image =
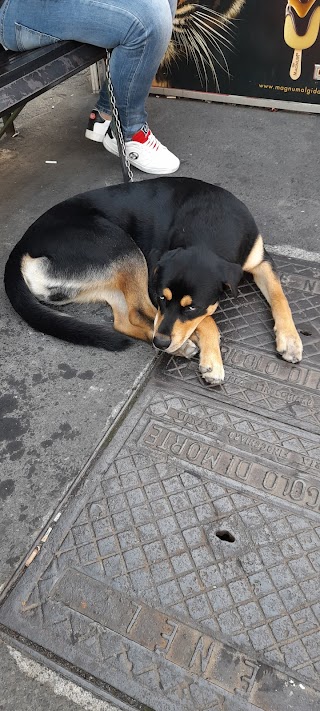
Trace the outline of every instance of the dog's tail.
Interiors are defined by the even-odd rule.
[[[113,330],[97,325],[83,322],[49,307],[39,301],[32,293],[25,282],[21,272],[21,251],[12,250],[5,268],[4,280],[6,293],[15,311],[34,329],[48,335],[79,345],[91,346],[112,351],[118,351],[126,349],[133,341],[129,338]]]

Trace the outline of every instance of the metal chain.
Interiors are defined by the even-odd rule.
[[[126,151],[126,147],[121,124],[119,114],[117,107],[111,78],[110,67],[110,53],[107,49],[106,58],[106,76],[107,86],[111,108],[112,118],[112,126],[116,137],[124,183],[125,182],[133,182],[133,175],[128,157]]]

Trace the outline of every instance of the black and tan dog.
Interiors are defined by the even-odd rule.
[[[212,317],[227,284],[235,294],[244,270],[250,272],[271,307],[275,323],[276,348],[285,360],[295,363],[302,359],[302,344],[293,322],[289,306],[253,218],[244,204],[226,190],[197,180],[179,177],[158,179],[98,189],[76,196],[51,208],[30,227],[10,255],[5,272],[6,292],[15,310],[34,328],[44,333],[78,344],[89,345],[112,350],[121,350],[129,344],[128,336],[152,342],[158,349],[188,357],[195,352],[197,343],[200,350],[200,371],[204,379],[213,385],[223,383],[224,373],[219,344],[219,331]],[[84,323],[47,306],[65,304],[71,302],[107,302],[113,310],[115,332],[100,326]]]

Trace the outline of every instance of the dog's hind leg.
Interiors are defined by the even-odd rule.
[[[196,330],[195,333],[200,350],[200,360],[199,369],[203,379],[212,385],[221,385],[224,381],[224,369],[220,349],[220,332],[215,322],[211,316],[207,316],[201,321]]]
[[[117,330],[139,339],[151,342],[153,337],[153,324],[156,313],[156,310],[149,297],[148,288],[148,272],[147,265],[142,253],[136,253],[134,259],[120,266],[115,280],[117,288],[117,296],[114,298],[108,298],[108,302],[112,306],[114,317],[114,326]]]
[[[271,259],[268,254],[264,251],[264,258],[259,264],[245,269],[253,275],[255,282],[270,305],[274,321],[274,328],[276,339],[276,348],[278,352],[284,360],[294,363],[301,361],[303,348],[301,340],[293,321],[292,314],[288,302],[281,285],[279,277],[276,272]]]
[[[80,290],[75,300],[80,303],[89,302],[107,302],[112,309],[115,329],[131,337],[146,341],[151,342],[153,334],[153,323],[156,311],[150,300],[148,292],[148,272],[145,260],[141,252],[137,249],[132,255],[118,258],[104,275],[99,271],[95,277],[90,274],[90,279]]]
[[[136,260],[131,264],[130,269],[126,268],[126,272],[122,274],[122,289],[127,305],[129,322],[133,327],[141,330],[143,334],[142,339],[152,342],[153,334],[153,326],[156,313],[156,309],[153,305],[150,299],[148,289],[148,269],[145,259],[141,253],[141,258]]]
[[[122,291],[114,290],[108,297],[108,302],[112,309],[114,321],[114,328],[118,331],[134,338],[150,342],[152,339],[152,328],[150,324],[148,325],[143,321],[141,326],[139,323],[134,324],[130,321],[129,316],[128,305],[125,296]]]
[[[134,326],[141,328],[145,331],[146,336],[145,340],[152,341],[153,335],[153,327],[156,310],[149,299],[148,293],[146,293],[144,299],[140,293],[138,299],[136,294],[127,289],[125,295],[129,310],[128,314],[130,323]]]

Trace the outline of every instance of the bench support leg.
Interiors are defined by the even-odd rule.
[[[5,114],[2,117],[3,122],[3,126],[0,130],[0,139],[5,134],[9,134],[12,138],[15,134],[14,120],[15,120],[23,108],[24,108],[25,104],[21,105],[11,113]]]

